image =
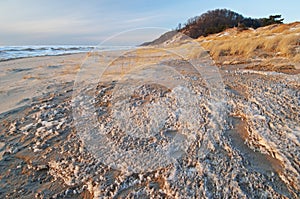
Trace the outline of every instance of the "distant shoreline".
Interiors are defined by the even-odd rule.
[[[42,55],[23,57],[12,58],[3,60],[0,60],[0,62],[6,62],[16,60],[27,59],[31,58],[35,58],[50,57],[55,57],[64,56],[71,55],[82,54],[86,54],[89,52],[79,52],[75,53],[68,53],[64,54],[52,55]]]
[[[131,46],[70,46],[66,45],[50,46],[52,45],[46,46],[37,46],[31,45],[33,46],[0,46],[0,62],[5,61],[25,58],[32,57],[55,56],[64,55],[68,55],[82,53],[86,53],[96,51],[110,51],[119,50],[130,49],[133,47]]]

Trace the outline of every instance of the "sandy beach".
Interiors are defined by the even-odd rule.
[[[45,94],[56,90],[56,85],[74,81],[75,76],[86,54],[78,54],[74,55],[69,55],[53,57],[54,56],[19,59],[0,62],[1,72],[1,107],[0,112],[2,113],[17,108],[26,104],[30,104],[28,101],[34,97],[41,96]]]
[[[299,74],[287,74],[269,71],[259,71],[246,69],[247,64],[231,65],[216,67],[205,50],[193,48],[191,44],[184,42],[161,48],[140,48],[126,52],[111,52],[28,58],[0,62],[1,73],[0,96],[1,103],[0,118],[0,198],[148,198],[210,198],[214,197],[253,198],[296,198],[300,195],[299,178],[299,145],[300,134],[299,119],[299,94],[300,78]],[[204,69],[209,66],[209,72]]]

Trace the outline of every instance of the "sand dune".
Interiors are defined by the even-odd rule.
[[[300,36],[300,25],[299,21],[294,23],[286,24],[278,24],[255,29],[257,30],[252,29],[240,31],[238,28],[228,29],[223,32],[205,37],[201,37],[197,39],[205,49],[209,50],[212,57],[219,65],[224,65],[241,64],[246,63],[248,69],[268,71],[274,71],[294,74],[299,73],[300,65],[300,44],[299,40]]]

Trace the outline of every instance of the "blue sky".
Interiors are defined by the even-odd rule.
[[[178,23],[184,23],[189,18],[217,8],[226,8],[237,12],[245,16],[256,17],[266,17],[272,14],[282,14],[286,22],[300,21],[299,11],[300,5],[300,0],[254,0],[250,1],[226,0],[167,0],[129,0],[127,1],[121,0],[28,0],[0,0],[0,45],[32,45],[82,44],[86,44],[97,45],[108,38],[115,38],[107,42],[107,44],[122,45],[133,44],[151,40],[166,31],[176,27]],[[113,35],[139,28],[139,31],[130,31],[117,37],[112,37]],[[140,29],[145,27],[160,27],[155,29],[150,28],[142,30]]]

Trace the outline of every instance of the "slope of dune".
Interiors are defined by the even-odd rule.
[[[228,65],[247,64],[246,68],[255,70],[274,71],[288,73],[299,73],[300,65],[300,22],[294,22],[296,23],[284,24],[280,24],[272,25],[256,29],[240,30],[237,28],[227,29],[221,33],[210,35],[206,37],[199,37],[197,40],[205,49],[209,51],[212,57],[218,65]]]

